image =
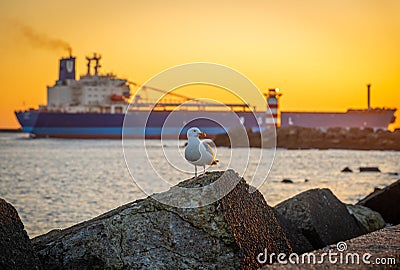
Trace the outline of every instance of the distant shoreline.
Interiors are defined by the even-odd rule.
[[[0,133],[22,133],[22,129],[20,128],[0,128]]]
[[[276,129],[276,135],[272,131],[268,134],[264,133],[264,139],[261,138],[260,132],[255,132],[247,131],[248,143],[239,141],[238,145],[234,145],[233,147],[244,147],[248,146],[258,148],[262,147],[267,148],[276,147],[290,150],[317,149],[323,150],[332,149],[357,150],[377,150],[382,151],[386,150],[395,151],[400,151],[400,130],[396,130],[392,132],[383,130],[379,130],[375,131],[369,128],[362,129],[354,128],[347,129],[341,128],[330,128],[324,131],[316,128],[294,127],[280,128]],[[231,144],[228,134],[218,134],[214,139],[214,143],[218,146],[232,147]],[[231,136],[235,136],[234,131]]]

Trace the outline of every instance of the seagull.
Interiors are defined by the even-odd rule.
[[[215,145],[212,140],[206,139],[201,141],[198,136],[206,136],[205,132],[201,132],[199,128],[193,127],[188,130],[187,135],[188,141],[187,145],[185,149],[185,159],[195,166],[195,178],[197,178],[197,166],[203,166],[204,174],[205,176],[205,165],[216,165],[218,161],[216,158],[214,150]]]

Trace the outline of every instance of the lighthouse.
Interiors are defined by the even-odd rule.
[[[263,94],[266,98],[268,107],[269,107],[270,111],[270,113],[266,112],[266,123],[267,127],[278,127],[278,123],[279,103],[279,97],[283,94],[279,93],[279,88],[270,88],[267,93]]]

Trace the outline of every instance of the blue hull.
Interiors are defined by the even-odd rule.
[[[80,138],[122,138],[123,133],[124,137],[133,138],[185,138],[188,129],[194,126],[198,127],[210,137],[214,136],[221,133],[225,133],[227,128],[234,128],[237,122],[232,121],[232,114],[227,114],[223,112],[207,111],[200,112],[196,111],[182,111],[175,113],[172,122],[168,117],[171,111],[155,111],[151,113],[147,121],[148,112],[143,111],[131,112],[125,119],[125,114],[73,113],[49,112],[43,112],[35,110],[16,112],[16,116],[24,132],[29,133],[33,137]],[[264,123],[265,113],[259,112],[254,114],[250,112],[236,112],[237,116],[242,120],[244,126],[255,131],[259,131],[260,127],[259,123]],[[213,119],[224,125],[222,126],[207,119]]]

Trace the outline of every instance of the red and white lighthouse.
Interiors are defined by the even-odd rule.
[[[266,97],[268,107],[270,108],[270,112],[271,113],[267,112],[266,117],[266,124],[267,126],[271,126],[278,127],[279,101],[279,97],[283,94],[279,93],[279,88],[271,88],[267,91],[269,92],[263,95]]]

